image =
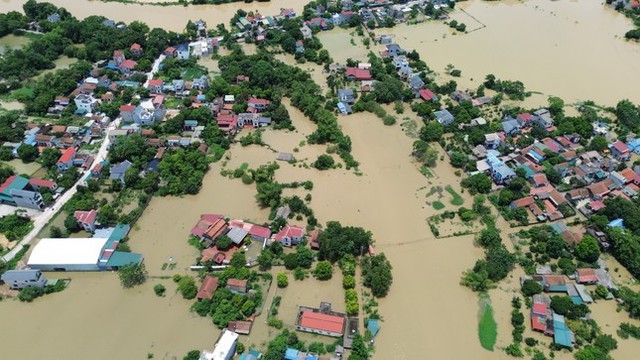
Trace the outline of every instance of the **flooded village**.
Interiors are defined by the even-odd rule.
[[[639,78],[640,44],[623,39],[634,24],[612,7],[593,2],[509,1],[494,2],[388,1],[280,1],[183,6],[52,0],[79,20],[96,14],[105,17],[82,24],[92,30],[56,49],[50,65],[28,73],[15,71],[0,96],[2,129],[15,129],[3,135],[0,237],[3,257],[0,317],[14,329],[4,334],[8,358],[38,358],[55,354],[69,358],[244,359],[285,359],[562,358],[633,359],[640,331],[638,307],[638,225],[634,217],[640,183],[639,95],[632,91]],[[41,7],[23,9],[24,1],[6,0],[0,9],[27,14],[0,41],[0,62],[9,49],[27,49],[42,35],[71,20],[64,12]],[[124,285],[141,279],[124,275],[121,268],[141,268],[147,273],[136,287]],[[10,276],[35,276],[40,281],[33,292]],[[119,39],[100,48],[90,32]],[[173,32],[165,34],[136,26],[132,20]],[[34,38],[19,35],[24,29],[37,33]]]

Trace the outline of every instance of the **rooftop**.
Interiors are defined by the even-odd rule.
[[[299,326],[330,332],[337,333],[342,333],[344,328],[344,317],[337,316],[308,311],[304,311],[301,315],[299,321]]]

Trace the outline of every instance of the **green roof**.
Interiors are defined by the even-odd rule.
[[[1,184],[3,185],[7,185],[0,189],[0,198],[4,200],[4,201],[8,201],[13,202],[13,198],[10,191],[14,189],[18,190],[22,190],[29,184],[29,180],[23,177],[19,176],[15,176],[13,180],[7,184]]]
[[[127,235],[130,229],[130,226],[125,224],[120,224],[115,227],[113,231],[109,237],[109,240],[120,241]]]
[[[142,254],[126,252],[115,251],[111,256],[108,261],[106,265],[108,267],[119,267],[130,264],[138,264],[142,262],[143,258]]]

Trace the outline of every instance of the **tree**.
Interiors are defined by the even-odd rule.
[[[162,297],[165,295],[166,289],[164,285],[160,284],[156,284],[153,289],[154,289],[155,294],[160,297]]]
[[[144,263],[138,264],[128,264],[121,267],[118,271],[119,278],[121,283],[124,288],[130,288],[135,286],[140,285],[146,281],[147,275],[146,269]]]
[[[599,335],[595,338],[594,345],[599,348],[606,352],[609,352],[613,350],[617,349],[617,340],[614,339],[611,335],[607,334],[602,334],[600,335]]]
[[[216,240],[215,244],[218,249],[224,251],[230,249],[233,243],[231,239],[227,236],[226,235],[222,235]]]
[[[593,263],[599,259],[600,253],[600,249],[598,241],[593,237],[589,235],[585,235],[582,241],[574,246],[574,252],[577,258],[581,260],[589,263]]]
[[[61,155],[61,151],[54,147],[48,147],[44,149],[43,150],[40,156],[39,161],[44,167],[49,168],[53,168],[56,164]]]
[[[590,345],[586,345],[575,353],[574,358],[577,360],[613,360],[613,358],[606,353],[606,351],[594,346]]]
[[[193,278],[189,276],[182,276],[178,282],[178,291],[182,294],[183,298],[188,299],[192,299],[196,297],[198,289]]]
[[[500,244],[489,247],[485,252],[487,267],[487,272],[490,279],[495,282],[505,278],[515,265],[515,256],[508,251],[502,243]]]
[[[273,258],[272,252],[268,250],[263,250],[257,258],[257,260],[260,270],[264,271],[269,269],[272,266]]]
[[[321,154],[313,164],[314,167],[319,170],[325,170],[329,169],[334,166],[335,162],[335,161],[332,156],[325,154]]]
[[[468,158],[463,152],[455,151],[451,153],[450,159],[451,165],[457,168],[463,168],[467,163],[469,159]]]
[[[331,263],[327,261],[321,261],[316,264],[314,271],[314,273],[315,277],[319,280],[327,280],[331,279],[333,271]]]
[[[604,136],[600,135],[596,135],[591,139],[590,146],[591,149],[597,151],[602,151],[608,148],[608,142],[607,140]]]
[[[18,155],[23,161],[24,162],[28,163],[32,162],[36,160],[39,154],[38,149],[34,146],[29,145],[25,144],[22,144],[17,150]]]
[[[533,295],[542,293],[543,289],[541,285],[533,280],[528,279],[523,282],[522,289],[522,291],[525,296],[533,296]]]
[[[55,226],[52,226],[50,229],[50,234],[49,232],[50,238],[63,238],[64,236],[63,232],[62,231],[59,227]]]
[[[286,269],[291,270],[292,270],[298,267],[298,254],[296,253],[291,253],[284,256],[284,264]]]
[[[284,273],[278,273],[277,278],[277,284],[279,288],[284,288],[288,286],[288,278],[286,274]]]
[[[485,194],[491,192],[492,182],[491,178],[483,173],[473,174],[471,177],[462,180],[461,185],[466,188],[469,188],[472,193],[478,193]]]
[[[232,256],[230,263],[231,266],[237,269],[241,269],[246,267],[247,262],[245,254],[240,252],[235,252]]]
[[[420,130],[419,136],[422,141],[428,142],[439,141],[444,133],[444,126],[436,121],[429,121]]]
[[[343,226],[338,221],[331,221],[326,223],[326,229],[322,232],[318,238],[318,242],[320,243],[319,258],[323,260],[327,260],[331,262],[337,261],[348,254],[355,256],[360,255],[362,251],[366,251],[372,242],[372,233],[359,227]]]
[[[78,225],[77,219],[72,215],[74,214],[70,214],[65,218],[64,225],[67,230],[68,231],[72,233],[77,232],[81,229],[79,223]]]
[[[34,287],[26,287],[22,289],[21,289],[18,296],[19,300],[25,302],[31,302],[36,298],[41,296],[44,295],[44,290],[40,288]]]
[[[369,357],[369,351],[363,338],[358,332],[353,339],[351,351],[348,360],[367,360]]]
[[[501,239],[499,231],[494,227],[489,227],[491,228],[484,229],[480,232],[476,238],[476,242],[481,246],[486,248],[497,245],[501,244]]]
[[[343,278],[343,288],[346,289],[351,289],[355,288],[356,282],[355,277],[351,275],[345,275]]]
[[[381,253],[364,259],[363,258],[362,265],[363,284],[371,289],[373,295],[377,297],[384,297],[388,292],[392,283],[393,278],[391,272],[391,265],[384,254],[385,253]]]

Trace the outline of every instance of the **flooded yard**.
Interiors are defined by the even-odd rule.
[[[18,36],[11,34],[5,36],[0,38],[0,55],[2,55],[9,49],[17,49],[21,48],[30,42],[30,39],[24,36]]]
[[[43,167],[37,162],[26,163],[19,159],[15,159],[5,162],[0,162],[0,164],[6,164],[13,168],[16,174],[26,174],[30,176],[35,173]]]

